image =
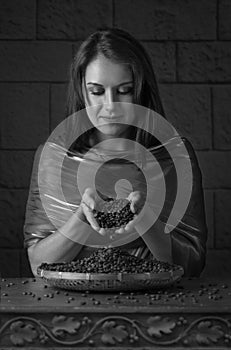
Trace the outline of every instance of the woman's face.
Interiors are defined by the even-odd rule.
[[[124,134],[128,126],[120,123],[125,122],[131,125],[131,105],[127,104],[133,102],[133,83],[132,74],[128,66],[128,65],[117,63],[108,59],[104,55],[100,55],[87,66],[85,77],[83,89],[86,107],[90,107],[88,110],[88,115],[93,125],[105,135],[103,136],[116,137]]]

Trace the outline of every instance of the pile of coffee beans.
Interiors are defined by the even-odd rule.
[[[117,200],[111,199],[105,201],[100,211],[95,211],[94,215],[98,223],[101,228],[118,228],[126,226],[126,224],[134,218],[134,214],[130,209],[130,202],[126,199],[120,198],[122,199],[115,199]]]
[[[42,263],[39,268],[44,270],[55,271],[69,272],[82,273],[138,273],[151,272],[155,273],[164,272],[169,272],[178,269],[178,265],[171,264],[166,262],[162,262],[154,259],[152,260],[146,260],[135,256],[130,254],[126,251],[122,250],[119,248],[100,248],[95,251],[88,257],[79,260],[66,263]]]

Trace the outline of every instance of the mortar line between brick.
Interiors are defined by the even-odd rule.
[[[35,37],[37,41],[38,37],[38,0],[34,0],[36,1],[35,10],[36,11],[35,16],[35,31],[36,29]]]
[[[12,191],[16,191],[19,190],[17,191],[27,190],[30,188],[28,187],[0,187],[0,191],[7,191],[5,190],[9,191],[14,190]]]
[[[215,148],[214,143],[215,133],[214,122],[214,118],[213,101],[213,90],[211,86],[210,88],[210,101],[211,117],[211,142],[212,150],[216,149]]]
[[[231,187],[221,187],[223,186],[215,187],[208,187],[204,186],[203,189],[206,190],[215,190],[213,191],[218,190],[220,190],[231,191]]]
[[[215,215],[216,213],[216,193],[215,191],[217,190],[214,190],[213,193],[213,225],[214,229],[213,232],[214,230],[213,239],[213,244],[215,250],[216,248],[216,238],[217,228]]]
[[[219,0],[217,0],[216,3],[216,39],[219,40]]]
[[[202,149],[195,148],[196,151],[200,153],[213,153],[211,154],[218,153],[231,153],[231,149],[207,149],[209,148],[204,149],[200,148]]]
[[[46,42],[53,43],[59,42],[64,43],[72,43],[76,41],[82,41],[86,39],[85,37],[81,38],[72,38],[68,39],[56,38],[51,39],[49,38],[41,38],[34,39],[36,38],[31,39],[25,38],[0,38],[0,42],[10,43],[15,42],[15,43],[20,42],[31,42],[48,43]],[[228,41],[230,40],[226,40],[224,41]]]
[[[1,147],[0,152],[3,151],[36,151],[37,148],[27,148],[29,149],[23,148],[2,148]]]
[[[3,80],[1,81],[0,79],[0,84],[42,84],[40,85],[47,84],[64,84],[68,83],[68,79],[67,81],[54,81],[38,80],[40,81],[34,80],[28,80],[30,81],[26,80],[27,81],[21,80],[15,80],[17,81],[9,80]]]
[[[178,65],[178,57],[179,47],[177,41],[175,44],[175,80],[177,84],[179,81]]]
[[[155,39],[139,38],[139,41],[143,42],[152,43],[166,43],[171,42],[176,43],[176,42],[188,44],[186,43],[204,43],[208,42],[211,43],[215,43],[218,41],[215,39],[182,39],[178,38],[174,39]],[[230,42],[230,39],[225,39],[225,38],[218,42]]]
[[[213,194],[213,190],[209,189],[205,189],[203,186],[204,200],[205,212],[207,208],[206,203],[205,197],[206,199],[206,194],[210,194],[211,192],[212,202],[212,208],[211,213],[212,217],[211,222],[212,220],[212,232],[209,231],[209,227],[208,222],[209,224],[209,218],[206,218],[207,233],[207,241],[206,245],[207,249],[214,249],[214,216],[213,211],[214,205]]]

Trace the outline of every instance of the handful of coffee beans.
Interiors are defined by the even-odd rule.
[[[100,211],[96,211],[94,212],[94,216],[96,219],[98,223],[101,228],[120,228],[126,226],[128,222],[132,220],[134,218],[134,214],[130,209],[130,201],[126,199],[116,199],[116,200],[109,198],[108,200],[104,202],[103,206],[101,207]]]

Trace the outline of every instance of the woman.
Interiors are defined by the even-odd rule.
[[[132,221],[125,228],[117,229],[111,237],[119,237],[114,245],[121,246],[132,254],[146,258],[156,258],[160,260],[176,263],[184,267],[186,276],[198,276],[204,268],[207,233],[205,219],[203,193],[200,172],[193,148],[186,139],[177,137],[167,132],[166,144],[175,149],[183,143],[188,152],[192,167],[193,182],[190,202],[183,217],[169,234],[164,234],[165,225],[176,197],[176,173],[171,157],[159,140],[149,133],[142,123],[146,120],[153,124],[154,117],[138,118],[142,127],[138,127],[134,116],[141,113],[139,107],[145,110],[144,115],[148,109],[164,117],[164,112],[154,74],[149,57],[139,42],[123,30],[117,29],[107,29],[95,32],[81,45],[73,61],[69,86],[67,115],[75,116],[65,124],[65,142],[57,143],[57,138],[51,137],[45,149],[40,146],[36,153],[32,175],[24,228],[25,241],[32,270],[35,275],[37,268],[42,262],[50,262],[70,261],[87,255],[98,246],[108,245],[108,234],[104,229],[100,228],[94,214],[99,196],[104,199],[114,193],[115,181],[127,176],[135,185],[130,188],[122,184],[118,198],[126,194],[131,203],[131,211],[137,216],[143,207],[148,194],[147,187],[139,169],[121,155],[131,146],[132,154],[141,154],[140,161],[144,159],[142,152],[135,153],[130,141],[140,144],[152,152],[165,178],[167,190],[166,200],[153,225],[140,233],[138,229],[139,221]],[[84,158],[87,153],[89,163],[102,156],[100,183],[97,191],[90,186],[83,188],[79,198],[74,191],[74,172],[72,166],[85,164]],[[63,187],[59,198],[57,186],[58,180],[56,168],[60,159],[64,160],[62,169],[63,175]],[[94,168],[92,164],[85,169],[81,182],[88,176],[88,170]],[[63,191],[69,199],[69,207],[61,200]],[[112,152],[115,159],[106,157]],[[82,128],[80,132],[76,132],[75,128]],[[153,197],[154,206],[158,207]]]

